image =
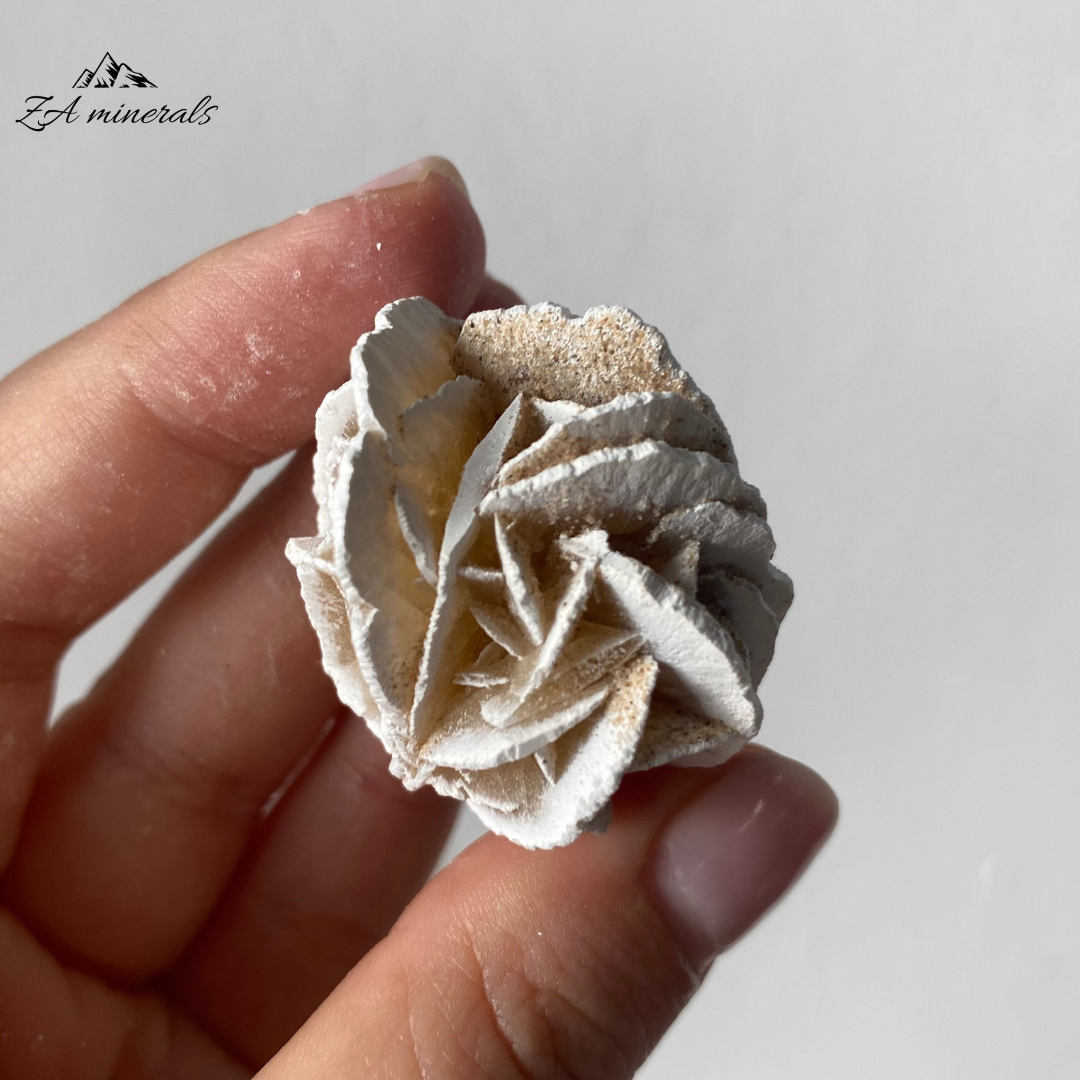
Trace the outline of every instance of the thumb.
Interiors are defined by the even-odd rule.
[[[797,878],[831,831],[837,816],[837,800],[828,785],[809,768],[767,750],[752,747],[715,770],[664,768],[628,777],[618,795],[612,824],[604,835],[587,834],[568,847],[544,852],[526,851],[495,835],[480,839],[426,886],[382,943],[371,951],[259,1075],[262,1080],[304,1080],[334,1076],[413,1078],[556,1077],[599,1079],[632,1076],[695,990],[713,958],[749,928]]]

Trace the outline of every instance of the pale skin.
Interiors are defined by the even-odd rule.
[[[609,829],[552,852],[531,852],[487,835],[427,882],[458,805],[427,790],[409,793],[388,772],[386,755],[361,720],[343,711],[323,671],[284,542],[315,531],[308,444],[321,397],[346,379],[348,350],[386,301],[422,293],[453,315],[520,302],[514,292],[486,274],[483,229],[456,173],[442,159],[424,159],[371,189],[324,204],[212,251],[138,293],[111,313],[34,357],[0,383],[0,996],[0,1076],[34,1080],[274,1077],[512,1078],[630,1077],[692,995],[715,958],[778,899],[822,845],[836,819],[836,797],[812,770],[764,749],[748,750],[720,769],[658,769],[624,780]],[[69,642],[196,537],[223,511],[252,468],[295,449],[297,458],[202,554],[86,698],[46,730],[56,666]],[[268,814],[263,807],[289,776],[292,782]]]

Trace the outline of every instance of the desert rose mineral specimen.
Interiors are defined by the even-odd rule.
[[[723,762],[757,733],[762,715],[756,688],[771,660],[777,629],[793,597],[791,581],[770,563],[775,548],[759,491],[741,479],[730,440],[716,410],[671,355],[663,335],[623,307],[592,308],[579,318],[552,304],[480,312],[461,323],[420,297],[385,306],[351,353],[351,380],[328,395],[317,414],[315,474],[319,535],[290,541],[287,553],[297,570],[305,603],[341,701],[365,719],[391,756],[391,769],[410,789],[426,784],[468,803],[489,828],[528,848],[568,844],[585,828],[601,828],[622,774],[663,764],[703,765]]]

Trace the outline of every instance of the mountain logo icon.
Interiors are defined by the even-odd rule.
[[[146,76],[132,69],[125,63],[118,63],[107,51],[94,70],[85,69],[72,88],[156,88],[156,84],[152,83]]]

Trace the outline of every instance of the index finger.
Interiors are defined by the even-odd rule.
[[[485,247],[482,229],[456,169],[442,158],[425,158],[361,189],[218,248],[146,288],[102,319],[36,356],[0,383],[0,747],[0,869],[6,864],[38,759],[54,664],[70,639],[191,541],[230,501],[251,469],[310,439],[315,410],[324,395],[346,379],[349,349],[384,304],[402,296],[425,295],[451,314],[464,315],[482,283]]]
[[[0,620],[77,632],[190,541],[228,503],[249,469],[298,445],[312,434],[314,412],[323,395],[346,379],[348,350],[385,303],[406,295],[423,294],[451,313],[464,314],[483,279],[484,235],[455,169],[442,159],[425,159],[387,178],[391,182],[311,209],[214,250],[141,291],[105,317],[40,354],[0,383],[0,606]]]

